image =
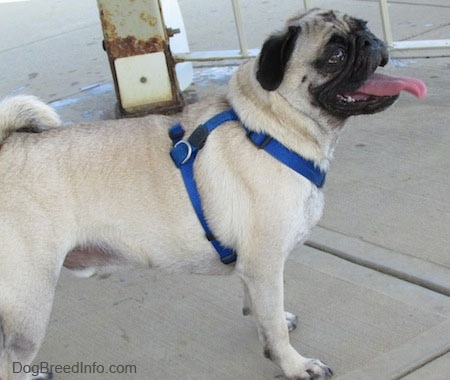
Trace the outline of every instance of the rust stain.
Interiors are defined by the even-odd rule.
[[[146,40],[138,39],[134,36],[120,37],[115,26],[111,21],[113,17],[111,12],[102,4],[100,4],[100,16],[105,42],[105,48],[110,58],[114,59],[156,52],[164,51],[163,36],[154,36]],[[140,19],[154,27],[158,22],[157,18],[154,17],[147,13],[143,12],[140,15]]]
[[[155,17],[145,12],[141,12],[140,15],[140,19],[145,22],[149,24],[151,27],[155,27],[158,23],[158,19]]]
[[[112,18],[112,14],[103,4],[99,4],[100,16],[103,32],[105,39],[106,40],[110,40],[118,37],[117,31],[115,25],[110,21]]]
[[[133,36],[128,36],[124,38],[117,38],[110,40],[105,40],[106,49],[109,55],[114,59],[150,53],[164,51],[163,37],[157,36],[153,37],[147,40],[140,40]]]

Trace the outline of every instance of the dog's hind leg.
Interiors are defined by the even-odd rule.
[[[42,380],[51,378],[51,374],[40,373],[30,365],[43,341],[51,310],[54,290],[48,282],[38,284],[34,281],[25,292],[20,283],[25,279],[18,274],[15,284],[8,288],[1,284],[0,291],[2,297],[0,304],[0,380],[22,380],[37,379]]]
[[[284,293],[283,274],[284,264],[283,260],[273,260],[269,268],[266,262],[259,262],[253,261],[247,265],[243,262],[239,263],[237,271],[247,288],[251,301],[247,306],[251,304],[252,312],[256,320],[259,336],[264,345],[264,355],[279,365],[287,378],[299,380],[322,380],[332,376],[332,372],[330,368],[319,360],[305,358],[298,353],[289,342],[289,336],[284,309]]]
[[[54,288],[47,282],[38,284],[34,282],[26,292],[20,291],[12,286],[8,289],[2,285],[0,293],[3,297],[0,302],[0,312],[1,316],[0,329],[0,380],[22,380],[37,379],[41,380],[51,378],[51,374],[40,373],[36,366],[30,366],[44,338],[51,310]],[[18,275],[17,282],[25,280]],[[6,301],[3,296],[7,294]]]
[[[3,234],[2,245],[0,249],[0,370],[0,380],[15,380],[46,379],[48,375],[40,374],[30,365],[43,341],[52,307],[54,294],[60,271],[61,261],[54,256],[49,245],[39,244],[36,239],[28,236],[24,239],[20,239],[11,229],[9,235]]]

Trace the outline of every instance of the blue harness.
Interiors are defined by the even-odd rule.
[[[222,263],[226,264],[230,264],[236,261],[237,256],[235,250],[223,246],[214,236],[209,228],[204,215],[199,192],[195,181],[193,168],[195,159],[199,150],[205,145],[208,135],[215,129],[226,122],[235,121],[240,121],[237,115],[231,108],[213,117],[205,123],[198,126],[193,132],[187,140],[183,139],[185,132],[180,123],[175,125],[169,130],[169,135],[173,142],[173,147],[170,153],[171,157],[175,164],[180,170],[189,196],[193,207],[200,222],[205,232],[206,237],[214,247],[219,255]],[[278,160],[309,180],[319,188],[323,187],[325,180],[326,173],[317,168],[313,162],[302,157],[296,153],[290,150],[268,135],[263,133],[254,132],[243,126],[247,133],[247,136],[252,143],[260,149],[264,150]]]

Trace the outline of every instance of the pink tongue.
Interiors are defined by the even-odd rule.
[[[427,92],[426,85],[421,80],[413,78],[389,76],[382,74],[374,74],[363,86],[355,91],[357,93],[361,93],[369,95],[382,96],[391,96],[398,95],[403,90],[404,90],[412,94],[418,98],[424,98]]]

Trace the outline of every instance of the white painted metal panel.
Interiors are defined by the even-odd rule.
[[[117,75],[118,84],[122,106],[126,109],[138,107],[151,103],[158,103],[172,100],[172,95],[171,84],[164,53],[160,52],[116,59],[114,63]]]

